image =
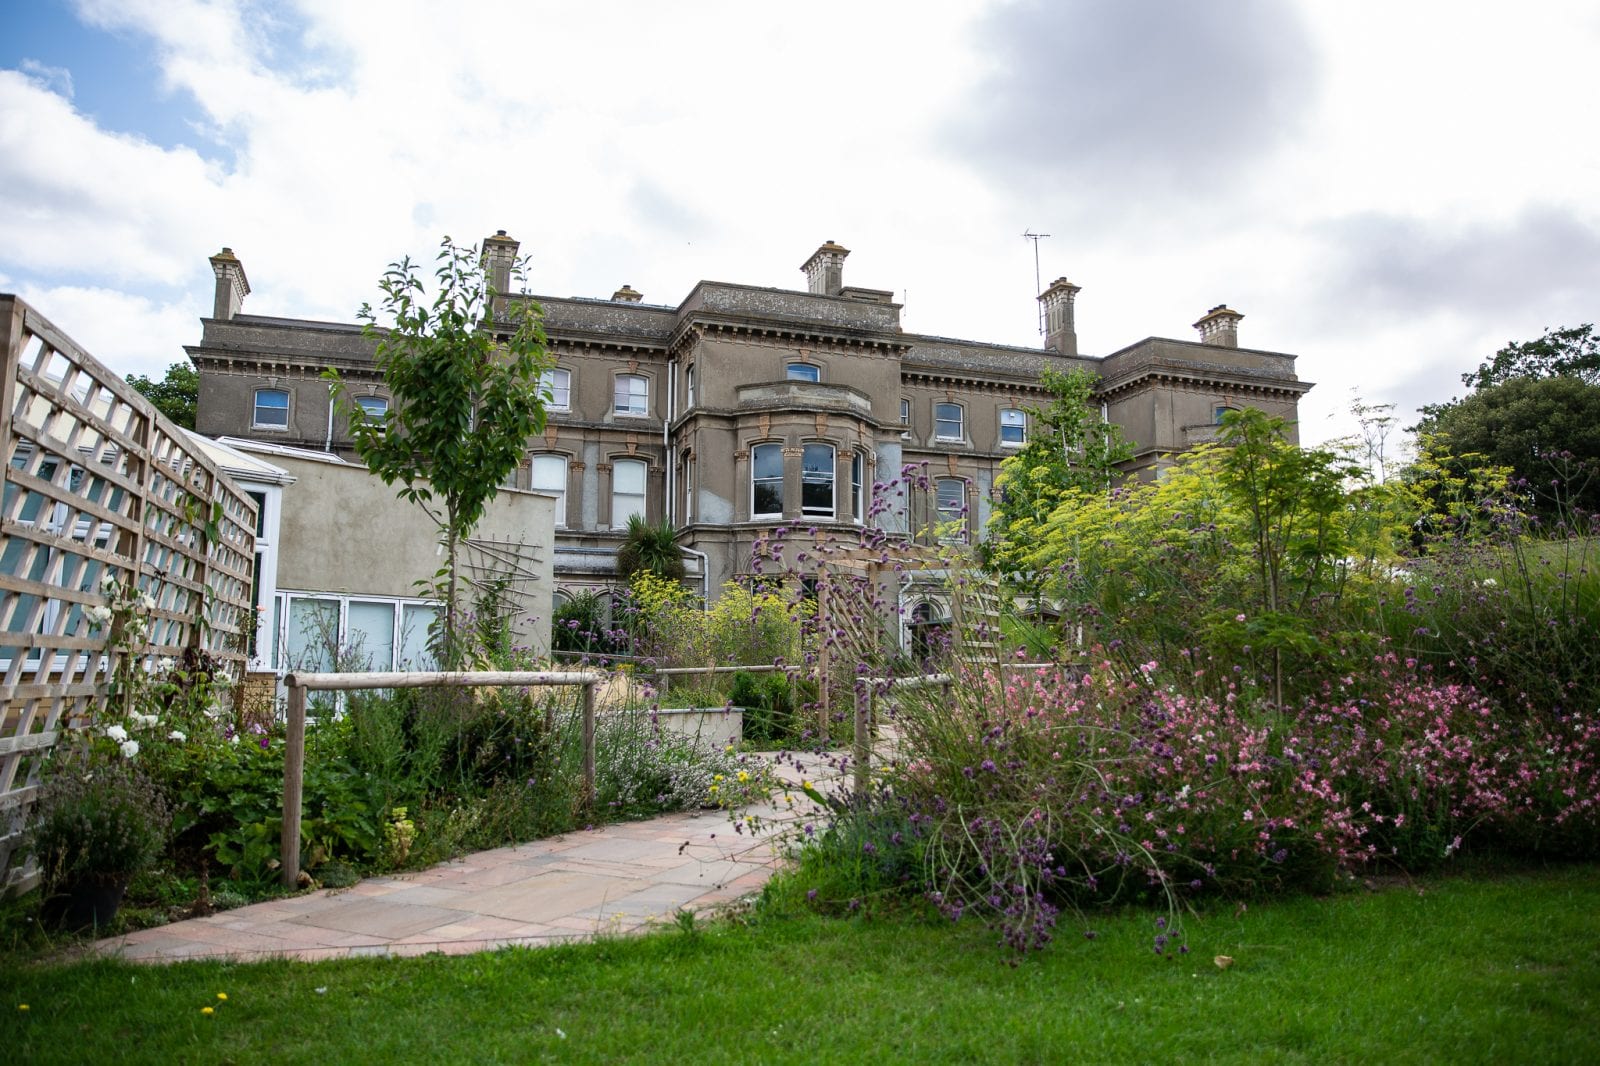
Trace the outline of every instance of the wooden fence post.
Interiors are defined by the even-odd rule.
[[[854,764],[854,788],[857,798],[863,798],[868,790],[871,752],[871,735],[870,718],[872,694],[870,681],[863,679],[856,681],[853,754]]]
[[[596,689],[598,682],[590,679],[583,686],[583,770],[586,794],[586,802],[591,805],[596,801],[595,735]]]
[[[284,780],[284,808],[280,855],[280,878],[285,888],[296,888],[299,873],[300,841],[306,713],[306,687],[296,684],[293,674],[285,678],[288,689],[288,711]]]

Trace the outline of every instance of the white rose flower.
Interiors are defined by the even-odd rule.
[[[160,723],[157,715],[153,714],[141,714],[135,713],[133,716],[141,727],[152,727]]]
[[[108,593],[113,593],[119,588],[120,584],[118,576],[113,572],[109,572],[103,577],[101,585],[102,590]]]
[[[172,670],[175,665],[175,660],[171,657],[163,657],[156,661],[155,668],[158,672],[168,672]]]
[[[168,735],[168,739],[183,743],[187,741],[187,737],[184,732],[177,730],[172,730]]]
[[[143,610],[148,611],[153,611],[156,607],[156,601],[147,593],[140,596],[140,605]]]
[[[91,623],[98,626],[102,626],[110,622],[112,615],[111,609],[103,605],[98,605],[88,609],[85,614]]]
[[[137,755],[140,749],[139,741],[129,739],[121,743],[120,749],[125,758],[132,759]]]
[[[105,729],[105,735],[114,741],[122,742],[128,740],[128,734],[125,728],[120,725],[111,725]]]

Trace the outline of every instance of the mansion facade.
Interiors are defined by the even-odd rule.
[[[926,464],[940,516],[964,515],[975,537],[987,520],[999,466],[1034,431],[1028,409],[1048,404],[1040,372],[1084,369],[1094,375],[1103,417],[1119,425],[1134,448],[1129,474],[1151,476],[1164,458],[1213,438],[1222,411],[1250,405],[1295,424],[1298,398],[1312,386],[1297,378],[1294,355],[1238,346],[1238,313],[1220,305],[1197,321],[1198,340],[1146,338],[1101,358],[1079,353],[1075,328],[1075,286],[1062,277],[1039,295],[1047,328],[1045,347],[1034,349],[905,333],[891,292],[844,285],[845,249],[829,240],[803,264],[806,289],[791,290],[701,281],[676,305],[652,304],[625,284],[608,298],[527,297],[540,303],[555,367],[546,374],[548,422],[542,435],[531,441],[514,485],[555,499],[554,595],[558,599],[582,590],[608,588],[615,580],[615,555],[631,514],[672,524],[693,579],[711,594],[749,572],[752,544],[776,525],[819,531],[866,522],[873,486],[896,478],[907,464]],[[216,275],[215,305],[198,344],[185,347],[199,373],[198,432],[351,456],[350,439],[320,373],[336,367],[362,407],[379,414],[392,402],[359,325],[243,314],[249,287],[241,261],[227,248],[210,259]],[[496,292],[507,292],[519,243],[501,231],[484,241],[484,254]],[[881,521],[905,524],[905,507]]]

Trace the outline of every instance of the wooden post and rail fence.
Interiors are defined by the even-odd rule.
[[[511,671],[505,672],[290,673],[283,679],[287,692],[287,728],[283,800],[284,806],[280,853],[280,879],[284,887],[295,887],[299,876],[307,691],[354,691],[370,689],[429,688],[536,687],[582,686],[583,773],[586,803],[592,803],[595,795],[595,728],[596,688],[605,678],[598,672]]]

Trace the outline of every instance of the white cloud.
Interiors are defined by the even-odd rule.
[[[1041,248],[1044,280],[1066,273],[1078,282],[1081,347],[1102,354],[1149,335],[1190,336],[1188,324],[1218,301],[1245,311],[1244,343],[1301,353],[1300,375],[1323,384],[1304,402],[1309,440],[1358,380],[1369,398],[1444,399],[1469,367],[1508,339],[1595,318],[1589,272],[1562,269],[1596,228],[1591,192],[1600,149],[1579,134],[1598,22],[1580,2],[1514,9],[1486,3],[1391,5],[1382,12],[1314,3],[1258,8],[1294,41],[1219,19],[1201,35],[1217,55],[1184,61],[1196,97],[1177,109],[1112,77],[1132,62],[1173,10],[1149,0],[1117,10],[966,1],[900,5],[817,0],[803,9],[723,1],[697,5],[370,2],[267,4],[193,0],[84,0],[85,18],[152,51],[168,91],[192,99],[233,156],[229,166],[99,129],[75,107],[60,77],[0,71],[0,267],[70,334],[119,320],[126,334],[86,344],[119,370],[157,373],[197,337],[212,296],[206,256],[230,244],[247,264],[252,312],[350,320],[391,258],[429,255],[442,233],[470,242],[503,227],[523,242],[539,292],[602,296],[628,281],[653,302],[678,301],[700,277],[799,288],[799,263],[825,238],[850,246],[849,282],[895,290],[911,330],[1035,345],[1034,272],[1024,228],[1054,234]],[[1010,39],[1020,68],[996,91],[993,25],[1026,25],[1035,36]],[[1107,73],[1052,92],[1066,44]],[[954,149],[947,133],[961,115],[990,123]],[[1247,87],[1272,99],[1230,91],[1229,69],[1253,71]],[[1187,39],[1158,54],[1182,59]]]
[[[29,76],[44,88],[68,99],[74,97],[74,84],[70,70],[62,67],[52,66],[30,58],[25,58],[20,61],[18,68],[21,72]]]
[[[163,303],[113,289],[75,286],[38,287],[14,284],[14,280],[0,276],[0,290],[14,291],[91,356],[125,377],[135,374],[161,379],[170,365],[188,361],[182,346],[198,341],[199,321],[187,302]]]

